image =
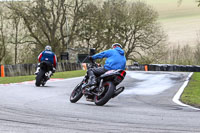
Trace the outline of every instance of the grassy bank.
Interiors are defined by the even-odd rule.
[[[29,81],[35,80],[35,75],[31,75],[29,76],[25,76],[9,77],[3,77],[5,78],[0,77],[0,84],[16,83],[20,82]],[[85,75],[86,71],[80,70],[76,70],[78,71],[71,71],[61,72],[57,72],[51,77],[54,78],[70,78],[77,77]]]
[[[197,107],[199,107],[200,109],[200,74],[199,72],[195,72],[192,76],[189,83],[186,88],[185,88],[183,93],[181,97],[181,101],[184,103]]]
[[[166,34],[167,34],[168,38],[169,45],[176,45],[180,44],[182,46],[188,44],[191,46],[195,46],[198,35],[199,26],[198,26],[200,22],[200,9],[197,5],[199,4],[194,0],[182,0],[181,4],[178,3],[178,0],[144,0],[147,4],[151,5],[159,14],[158,23],[159,21],[161,25]]]

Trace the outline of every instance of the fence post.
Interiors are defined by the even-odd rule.
[[[1,77],[5,77],[4,66],[5,65],[1,65]]]
[[[148,66],[146,64],[144,67],[146,72],[147,70],[148,72]]]

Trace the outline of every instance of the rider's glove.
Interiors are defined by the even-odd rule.
[[[53,67],[53,71],[51,72],[55,73],[56,69],[57,68]]]
[[[92,56],[88,56],[88,58],[91,62],[93,60]]]

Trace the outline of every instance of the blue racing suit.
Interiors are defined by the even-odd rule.
[[[56,56],[52,51],[46,50],[44,51],[43,51],[39,54],[38,58],[39,62],[44,61],[48,61],[52,63],[54,67],[55,68],[56,68],[57,60]]]

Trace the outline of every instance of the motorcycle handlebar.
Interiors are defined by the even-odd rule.
[[[89,56],[87,57],[91,63],[95,63],[93,59],[92,60],[92,56]]]
[[[99,65],[97,64],[96,64],[94,60],[93,61],[92,56],[88,56],[89,61],[90,61],[92,66],[90,67],[97,67]]]

